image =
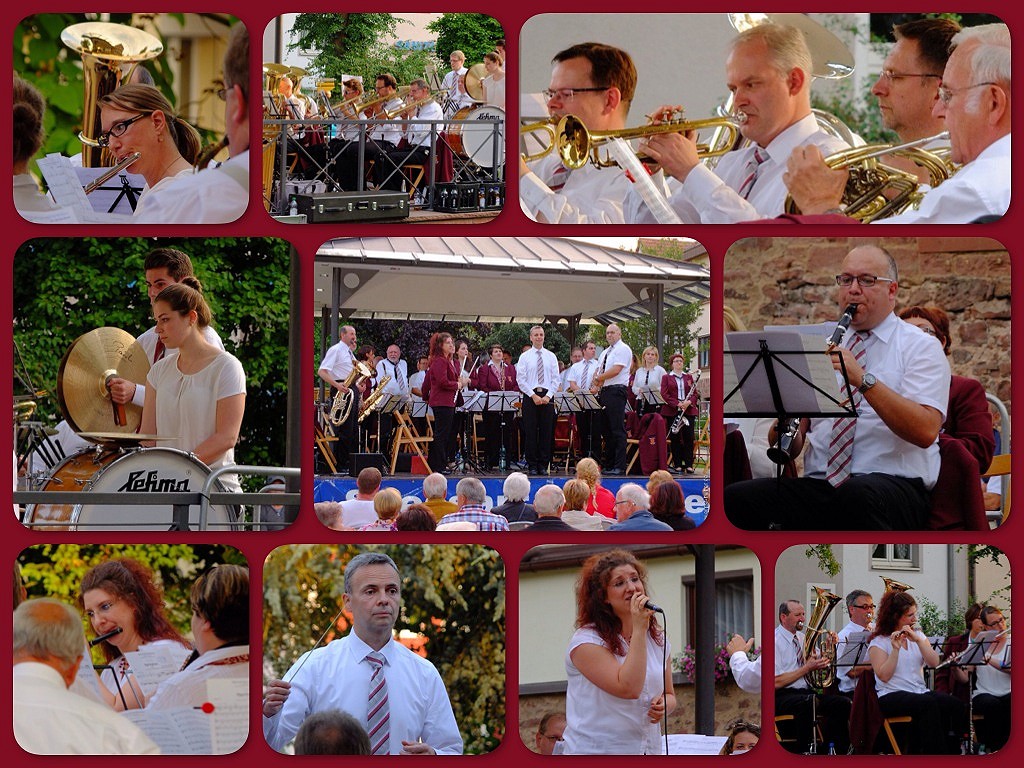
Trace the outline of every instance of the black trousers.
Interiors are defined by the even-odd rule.
[[[524,395],[522,402],[522,412],[523,428],[525,435],[525,451],[527,464],[530,470],[546,469],[550,463],[552,458],[555,416],[554,404],[550,403],[539,406],[533,402],[532,397]]]
[[[822,731],[823,743],[818,744],[818,751],[821,755],[827,752],[829,743],[833,744],[838,754],[845,754],[849,747],[849,720],[852,703],[851,699],[841,695],[825,694],[816,694],[816,705],[812,700],[815,696],[809,689],[780,688],[775,691],[775,703],[776,715],[792,714],[795,718],[792,728],[785,729],[789,735],[796,738],[796,742],[788,742],[781,745],[789,751],[801,754],[809,750],[812,739],[812,718],[815,713],[822,722]]]
[[[575,414],[577,431],[579,436],[581,457],[587,457],[600,459],[601,453],[601,430],[598,411],[584,411]]]
[[[343,424],[334,428],[337,439],[333,444],[336,467],[339,473],[345,473],[349,471],[350,465],[350,452],[359,452],[358,439],[358,414],[361,398],[358,388],[352,388],[353,399],[349,416]]]
[[[389,160],[382,160],[377,166],[383,166],[380,181],[384,189],[400,191],[405,177],[401,171],[395,170],[392,164],[401,168],[406,164],[421,165],[427,165],[430,156],[429,146],[394,150],[387,153]]]
[[[1011,708],[1010,695],[996,696],[991,694],[979,693],[973,699],[973,710],[975,714],[983,715],[983,719],[975,723],[977,742],[984,745],[987,752],[993,752],[1003,747],[1008,739],[1011,722]]]
[[[911,714],[913,720],[909,725],[911,732],[909,752],[913,754],[958,754],[962,736],[967,732],[967,709],[965,703],[951,695],[937,692],[915,693],[897,691],[879,697],[879,707],[885,717]]]
[[[627,387],[623,385],[609,386],[605,385],[599,390],[598,400],[603,407],[602,416],[602,432],[604,439],[604,459],[603,463],[605,469],[615,469],[626,470],[626,459],[627,437],[625,425],[625,410],[627,399]]]
[[[727,516],[735,526],[748,530],[782,529],[787,530],[920,530],[924,528],[930,507],[930,500],[923,482],[916,478],[902,478],[879,473],[853,476],[836,489],[825,480],[812,478],[757,479],[730,484],[725,488],[724,503]]]
[[[428,462],[431,472],[445,473],[449,460],[448,444],[453,425],[455,410],[454,406],[432,406],[434,417],[433,436],[428,453]]]
[[[499,464],[501,446],[505,446],[506,461],[511,461],[513,457],[513,420],[511,412],[488,412],[483,413],[483,424],[486,443],[486,462],[488,466],[495,466]],[[504,420],[504,428],[501,427]]]
[[[694,417],[687,416],[688,423],[682,425],[679,432],[675,434],[668,433],[669,446],[671,454],[672,464],[681,469],[692,467],[694,462]],[[671,429],[672,422],[667,422],[666,428]]]

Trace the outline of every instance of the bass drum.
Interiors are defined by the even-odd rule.
[[[505,111],[497,106],[487,105],[475,105],[460,109],[452,118],[456,121],[479,121],[479,126],[468,123],[451,123],[448,132],[448,141],[454,153],[484,168],[492,168],[495,158],[493,142],[495,129],[498,134],[498,152],[497,157],[498,167],[505,164]]]
[[[51,476],[39,490],[46,491],[87,491],[107,493],[184,492],[200,492],[210,474],[209,468],[190,454],[176,449],[156,447],[139,449],[127,452],[120,449],[106,450],[87,449],[68,457],[55,468]],[[63,505],[30,505],[26,512],[25,523],[35,530],[81,531],[124,530],[169,530],[173,521],[173,507],[160,505],[107,505],[76,503]],[[237,508],[225,506],[209,506],[208,530],[236,530]],[[192,530],[198,530],[199,506],[191,505],[189,511],[189,525]],[[213,489],[216,493],[227,490],[218,481]]]

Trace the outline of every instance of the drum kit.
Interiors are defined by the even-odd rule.
[[[68,427],[92,445],[67,456],[43,433],[42,440],[49,450],[35,451],[47,468],[27,473],[30,490],[75,492],[75,498],[67,503],[28,504],[23,523],[36,530],[143,530],[175,527],[174,508],[170,505],[89,502],[82,494],[197,493],[203,489],[211,473],[209,468],[192,454],[171,447],[142,447],[142,443],[173,441],[178,438],[139,433],[143,408],[132,404],[116,404],[110,396],[110,382],[116,378],[143,383],[150,367],[145,352],[132,336],[121,329],[106,327],[87,332],[73,342],[59,365],[57,399]],[[207,525],[214,530],[233,529],[238,516],[234,507],[210,505]],[[30,414],[23,399],[15,404],[15,426],[19,428],[19,415]],[[189,511],[188,527],[198,526],[199,508],[194,504]],[[214,493],[228,490],[215,482]]]

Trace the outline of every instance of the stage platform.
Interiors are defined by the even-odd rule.
[[[317,475],[314,479],[314,502],[329,501],[343,501],[356,496],[356,481],[354,477],[345,476]],[[677,480],[681,486],[684,496],[686,513],[699,526],[708,514],[703,495],[705,479],[698,475],[688,475]],[[382,487],[394,487],[401,493],[406,504],[423,500],[422,485],[425,476],[401,473],[384,477]],[[484,483],[487,494],[486,506],[490,508],[504,502],[503,489],[506,474],[474,475]],[[623,483],[630,482],[645,486],[648,478],[641,475],[601,478],[601,485],[614,494]],[[530,476],[531,490],[529,496],[531,500],[541,486],[552,483],[561,486],[575,475]],[[465,475],[449,475],[447,479],[448,485],[447,498],[454,503],[456,485]]]

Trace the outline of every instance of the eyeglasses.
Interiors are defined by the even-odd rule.
[[[896,81],[908,78],[912,78],[941,79],[941,75],[926,73],[898,73],[886,68],[880,74],[890,85]]]
[[[98,613],[105,616],[120,600],[112,600],[101,603],[98,607],[96,611],[86,610],[85,614],[87,618],[92,619]]]
[[[609,90],[610,86],[603,87],[567,88],[554,90],[550,89],[545,89],[542,93],[548,101],[557,100],[563,102],[573,101],[575,95],[579,93],[592,92],[601,92]]]
[[[616,506],[622,504],[627,504],[634,503],[628,500],[622,500],[620,501],[615,501],[613,505],[614,506]]]
[[[998,83],[992,82],[982,82],[954,89],[943,84],[939,85],[937,90],[939,99],[944,106],[948,106],[953,97],[958,94],[974,88],[988,86],[998,86]]]
[[[549,735],[541,733],[537,735],[540,737],[551,741],[560,742],[564,741],[564,738],[560,735]]]
[[[843,287],[850,287],[855,279],[862,288],[869,288],[875,285],[879,281],[890,283],[896,282],[893,279],[871,275],[853,275],[845,274],[835,275],[836,284]]]
[[[998,626],[1005,623],[1005,617],[1000,617],[994,621],[986,624],[987,627],[993,627]]]
[[[851,606],[862,610],[873,610],[877,607],[873,604],[868,604],[864,605],[855,605]]]
[[[122,136],[133,123],[143,118],[147,117],[152,113],[143,113],[131,118],[114,123],[109,130],[103,133],[98,137],[97,142],[98,146],[102,148],[108,147],[110,138]]]

